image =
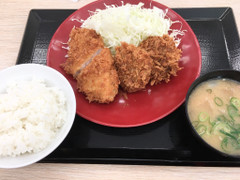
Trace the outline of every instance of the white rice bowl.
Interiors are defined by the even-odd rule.
[[[66,114],[63,113],[62,117],[66,117],[64,121],[60,120],[56,121],[57,124],[52,125],[55,129],[59,128],[55,134],[49,130],[45,132],[49,135],[46,136],[40,136],[41,143],[37,144],[33,140],[31,146],[37,145],[31,150],[26,148],[24,144],[22,145],[23,149],[19,151],[30,151],[30,153],[26,153],[18,155],[19,152],[11,153],[7,156],[0,156],[0,168],[16,168],[26,166],[36,162],[42,159],[48,155],[56,149],[66,137],[72,126],[75,117],[76,109],[76,101],[75,96],[73,90],[71,86],[64,76],[57,71],[51,68],[44,65],[34,64],[22,64],[3,69],[5,70],[0,71],[0,94],[6,93],[7,85],[12,82],[16,82],[33,81],[33,77],[36,81],[43,80],[47,87],[53,87],[60,90],[58,92],[62,92],[64,96],[59,98],[60,101],[66,99]],[[36,129],[36,132],[44,133],[45,129],[44,128],[41,130]],[[50,142],[42,142],[47,139],[48,136],[52,136],[52,139],[49,137]],[[21,131],[16,131],[15,134],[19,134],[19,136],[22,136]],[[6,153],[1,146],[0,148],[1,153]],[[34,128],[30,128],[34,132],[35,134]],[[46,126],[47,125],[52,122],[47,122]],[[59,109],[62,110],[63,106]],[[25,134],[26,138],[28,136]],[[4,125],[1,127],[5,127]],[[0,146],[4,144],[0,144]],[[38,107],[41,108],[41,106]],[[1,118],[0,121],[1,124]]]

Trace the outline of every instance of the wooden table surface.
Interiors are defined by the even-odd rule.
[[[26,167],[15,169],[0,169],[0,179],[82,179],[86,180],[91,179],[91,180],[108,179],[152,179],[180,179],[184,180],[193,179],[236,179],[240,179],[240,167],[191,167],[161,166],[139,165],[132,165],[90,164],[70,164],[36,163]],[[15,64],[19,50],[25,27],[27,20],[28,14],[31,9],[76,9],[94,0],[80,0],[77,2],[70,0],[0,0],[0,70]],[[200,0],[196,1],[190,0],[161,0],[161,3],[171,8],[186,7],[231,7],[234,12],[235,18],[238,28],[240,27],[240,0]]]

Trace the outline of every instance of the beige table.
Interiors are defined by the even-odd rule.
[[[23,168],[6,170],[4,169],[0,169],[0,179],[82,179],[86,180],[91,179],[91,180],[108,179],[147,179],[151,180],[156,179],[181,179],[185,180],[192,179],[240,179],[240,168],[211,167],[185,167],[163,166],[125,165],[80,164],[53,164],[37,163]],[[0,70],[15,64],[20,46],[28,16],[30,9],[77,9],[93,0],[81,0],[77,2],[74,2],[70,0],[0,0]],[[196,1],[190,0],[162,0],[161,3],[173,8],[176,7],[232,7],[234,12],[238,28],[240,27],[240,0],[200,0]]]

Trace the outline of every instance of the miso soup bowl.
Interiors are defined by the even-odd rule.
[[[187,123],[188,123],[193,135],[198,141],[201,144],[210,151],[214,152],[222,156],[230,158],[240,158],[240,155],[235,155],[229,154],[225,152],[219,150],[215,148],[205,141],[198,133],[191,122],[188,112],[188,106],[189,98],[192,93],[198,85],[206,81],[213,79],[227,79],[234,80],[240,82],[240,71],[235,70],[231,70],[223,69],[222,70],[218,70],[207,73],[199,77],[193,82],[188,91],[186,96],[185,105],[185,111],[187,118]]]

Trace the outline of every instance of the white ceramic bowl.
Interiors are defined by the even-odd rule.
[[[42,159],[48,155],[56,149],[62,142],[65,138],[69,132],[71,128],[74,121],[76,110],[76,101],[75,96],[73,90],[71,86],[64,76],[57,71],[51,68],[44,65],[34,64],[22,64],[7,68],[1,71],[0,72],[0,93],[6,88],[6,84],[11,81],[16,80],[29,80],[33,77],[38,77],[45,80],[48,85],[57,87],[64,92],[67,100],[67,119],[65,123],[62,127],[54,140],[43,150],[37,153],[27,154],[15,157],[0,157],[0,168],[16,168],[26,166],[36,162]]]

